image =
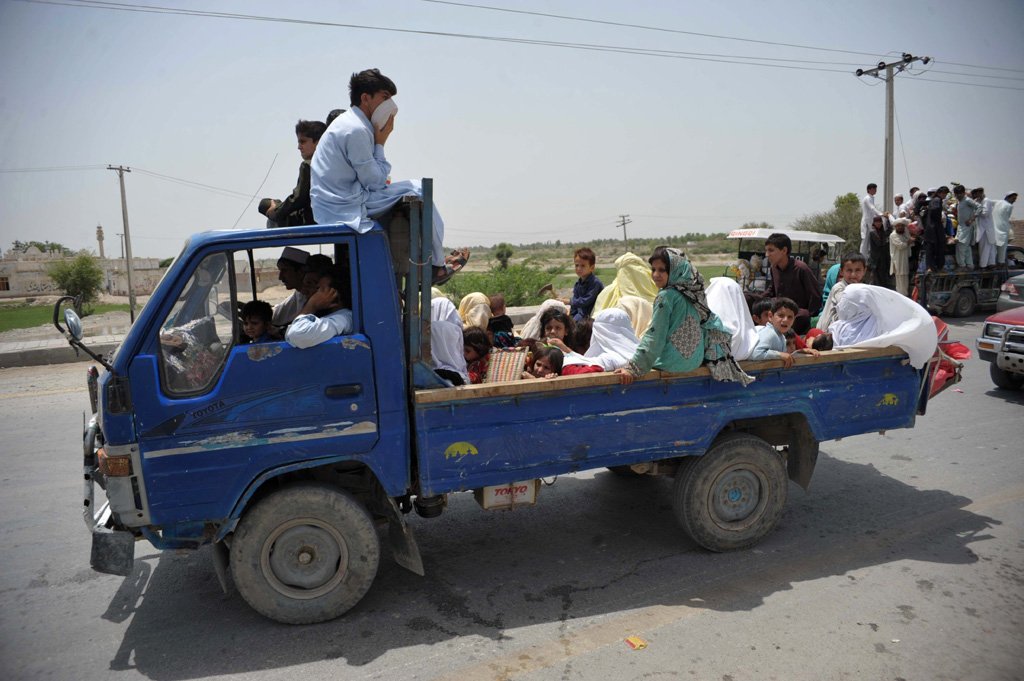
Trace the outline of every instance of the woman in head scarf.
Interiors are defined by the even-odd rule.
[[[462,320],[453,303],[446,297],[436,289],[432,289],[431,308],[431,321],[447,321],[462,326]]]
[[[636,351],[639,341],[633,330],[628,316],[622,309],[612,308],[599,312],[594,318],[590,345],[584,356],[603,368],[607,373],[626,366]]]
[[[634,332],[638,338],[645,333],[650,324],[653,313],[653,307],[651,302],[645,299],[635,296],[628,295],[621,297],[615,307],[625,311],[628,316]]]
[[[612,283],[604,288],[598,296],[591,314],[596,315],[599,311],[615,307],[623,296],[636,296],[649,302],[654,300],[658,292],[651,280],[648,266],[642,258],[632,253],[628,252],[616,259],[615,264],[617,270],[615,278]]]
[[[721,381],[735,381],[746,385],[755,380],[742,371],[730,352],[731,333],[708,307],[702,277],[681,251],[673,248],[658,247],[650,258],[652,281],[660,290],[655,301],[652,322],[627,366],[617,370],[624,385],[654,369],[672,372],[686,372],[707,364],[713,379]]]
[[[757,343],[758,335],[755,330],[750,308],[747,303],[739,283],[728,277],[713,277],[706,288],[706,297],[708,306],[732,333],[730,348],[734,358],[738,360],[748,359]]]
[[[476,327],[486,329],[491,316],[491,312],[489,298],[481,292],[475,292],[467,295],[460,301],[458,312],[463,324],[463,328]]]

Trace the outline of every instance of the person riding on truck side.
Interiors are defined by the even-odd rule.
[[[622,383],[627,385],[653,369],[675,372],[686,372],[707,364],[714,380],[742,383],[745,387],[755,379],[743,372],[731,354],[730,346],[731,334],[707,305],[703,278],[682,252],[676,249],[662,246],[655,249],[649,260],[652,280],[659,289],[650,326],[644,334],[636,351],[626,367],[616,370]]]

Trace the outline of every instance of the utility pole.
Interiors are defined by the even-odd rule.
[[[629,247],[626,229],[626,225],[630,224],[632,222],[629,218],[628,214],[618,216],[620,220],[617,226],[621,227],[623,231],[623,237],[626,250],[628,253]]]
[[[914,62],[919,61],[926,65],[931,61],[931,57],[916,57],[908,53],[903,53],[900,60],[892,63],[879,62],[876,67],[869,69],[859,69],[855,72],[858,77],[865,76],[872,76],[886,81],[886,124],[885,145],[884,192],[882,212],[891,211],[893,206],[894,188],[894,132],[893,128],[894,114],[894,76],[910,67]],[[884,70],[885,76],[880,75]]]
[[[128,292],[130,313],[130,319],[133,324],[135,320],[135,297],[133,287],[133,269],[131,245],[124,179],[124,172],[131,172],[131,169],[123,166],[114,166],[108,165],[107,169],[117,171],[119,178],[123,222],[124,232],[124,254],[126,261],[126,265]]]

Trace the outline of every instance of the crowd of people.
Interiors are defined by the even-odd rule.
[[[983,186],[968,190],[964,185],[954,182],[952,191],[945,185],[924,190],[912,187],[906,200],[902,194],[895,194],[893,207],[878,207],[875,201],[878,186],[871,182],[861,200],[861,251],[867,262],[867,281],[876,285],[897,290],[904,295],[909,295],[912,276],[928,272],[990,270],[1007,265],[1007,247],[1012,237],[1010,220],[1017,193],[1012,191],[999,200],[988,198]]]
[[[978,267],[989,269],[1005,263],[1014,192],[995,202],[980,187],[969,192],[961,185],[933,189],[912,188],[907,202],[898,194],[892,208],[875,206],[876,184],[869,184],[862,202],[861,248],[832,266],[822,283],[816,259],[810,265],[792,256],[792,243],[786,234],[773,234],[765,242],[765,254],[771,273],[764,295],[745,293],[735,281],[719,277],[708,284],[681,250],[658,247],[646,262],[630,252],[616,260],[616,280],[606,287],[595,274],[596,256],[590,248],[581,248],[573,255],[577,278],[571,299],[548,301],[518,334],[506,313],[502,294],[471,293],[455,305],[435,289],[431,315],[433,359],[437,374],[454,385],[491,381],[493,359],[506,352],[524,355],[521,373],[511,377],[527,379],[614,371],[625,384],[655,368],[680,373],[706,365],[715,379],[748,384],[751,380],[736,360],[777,359],[791,367],[794,355],[853,345],[880,327],[863,321],[863,310],[854,304],[864,296],[850,296],[863,283],[907,297],[913,273],[946,270],[946,247],[954,246],[957,269],[975,269],[972,247],[978,245]],[[397,86],[375,68],[353,74],[349,82],[350,108],[332,110],[325,122],[301,120],[294,127],[301,160],[296,186],[284,200],[264,198],[258,206],[270,227],[341,223],[362,234],[386,217],[402,197],[422,194],[417,181],[392,182],[384,148],[394,128]],[[282,339],[301,349],[352,330],[350,279],[329,257],[287,247],[278,262],[281,281],[292,294],[275,308],[253,301],[240,310],[246,337],[253,342]],[[431,258],[434,285],[445,282],[466,264],[468,249],[446,254],[443,244],[444,223],[434,207]]]

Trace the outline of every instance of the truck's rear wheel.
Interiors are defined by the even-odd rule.
[[[957,293],[955,298],[952,303],[950,313],[953,317],[966,317],[971,315],[975,310],[977,298],[975,291],[969,288],[961,288]]]
[[[678,521],[693,540],[706,549],[719,552],[744,548],[753,545],[773,529],[780,519],[787,495],[787,480],[785,466],[779,454],[761,438],[746,434],[732,434],[721,438],[704,454],[679,469],[673,488],[673,508]]]
[[[1024,376],[1006,371],[998,367],[994,360],[990,364],[990,375],[991,379],[996,386],[1003,389],[1012,390],[1021,388],[1024,384]]]
[[[276,621],[292,624],[314,623],[334,619],[352,608],[368,591],[376,575],[380,551],[378,535],[368,511],[347,492],[322,485],[303,485],[282,489],[266,497],[242,517],[231,543],[231,572],[238,591],[255,610]]]

